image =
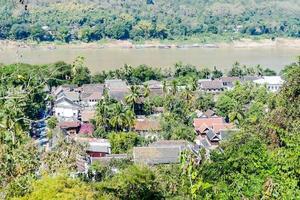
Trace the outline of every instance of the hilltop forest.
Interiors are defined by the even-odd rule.
[[[196,38],[202,42],[206,42],[210,40],[229,41],[245,37],[263,38],[288,37],[300,38],[300,1],[296,0],[275,1],[251,0],[155,0],[103,0],[99,1],[91,0],[79,0],[75,1],[59,0],[43,0],[35,1],[31,0],[25,1],[26,5],[22,5],[16,0],[0,0],[0,39],[46,41],[52,41],[69,42],[79,40],[79,41],[90,42],[105,39],[115,39],[139,41],[153,39],[163,39],[179,41],[184,40],[189,40]]]

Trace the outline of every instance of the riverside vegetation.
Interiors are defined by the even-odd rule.
[[[278,1],[248,0],[211,1],[201,0],[170,0],[154,1],[142,0],[130,1],[116,0],[114,1],[104,0],[96,2],[92,0],[78,1],[69,1],[63,0],[54,2],[50,0],[30,1],[25,9],[14,0],[0,0],[0,39],[46,41],[54,41],[69,42],[77,40],[87,42],[109,39],[131,40],[140,41],[152,39],[167,40],[191,40],[195,39],[200,42],[219,41],[225,40],[228,41],[245,37],[264,38],[287,37],[300,38],[300,2],[296,0],[287,0],[283,2]]]
[[[78,57],[72,65],[61,62],[49,65],[37,65],[17,64],[1,66],[0,93],[0,197],[4,199],[121,199],[260,199],[298,199],[300,195],[299,179],[300,105],[299,91],[300,83],[300,60],[285,67],[281,74],[286,81],[279,93],[269,93],[265,88],[250,84],[237,84],[234,89],[221,94],[215,103],[211,95],[197,92],[196,81],[200,78],[217,78],[223,75],[222,71],[215,69],[211,71],[207,69],[199,70],[192,66],[179,63],[170,72],[145,66],[133,67],[127,65],[122,69],[91,75],[84,65],[83,58]],[[122,78],[131,84],[131,92],[126,98],[125,105],[106,97],[97,105],[96,129],[95,136],[109,138],[112,143],[112,151],[117,153],[128,152],[133,147],[147,142],[130,130],[131,123],[135,116],[136,97],[144,97],[147,105],[143,110],[147,116],[151,110],[147,107],[156,106],[163,106],[165,111],[162,117],[163,129],[163,137],[167,139],[184,139],[192,141],[194,137],[191,122],[195,109],[205,110],[212,107],[220,114],[236,124],[240,130],[229,140],[221,144],[222,150],[213,150],[209,159],[203,159],[201,165],[195,165],[193,155],[183,153],[181,164],[156,166],[151,167],[135,165],[129,160],[115,161],[106,166],[95,164],[87,176],[72,178],[68,175],[75,170],[76,154],[83,154],[82,148],[75,143],[61,139],[50,152],[40,152],[29,136],[29,123],[40,118],[40,113],[51,100],[44,89],[45,85],[50,87],[68,83],[81,84],[93,82],[101,83],[107,78]],[[151,98],[147,92],[147,86],[140,92],[135,85],[154,79],[163,81],[164,89],[167,84],[171,89],[161,97]],[[259,66],[255,68],[244,67],[236,63],[229,72],[230,76],[261,75],[272,75],[275,73]],[[51,117],[48,122],[48,128],[54,132],[55,120]],[[185,86],[183,90],[178,90],[178,86]],[[115,168],[119,170],[118,174],[113,173]]]

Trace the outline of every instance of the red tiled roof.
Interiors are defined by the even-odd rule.
[[[233,124],[227,123],[226,123],[222,117],[214,117],[210,118],[198,118],[194,119],[194,124],[195,130],[200,132],[202,133],[208,128],[214,131],[214,133],[218,133],[222,130],[232,129],[234,126]]]
[[[137,131],[157,131],[161,130],[161,127],[159,121],[155,120],[147,119],[140,119],[136,120],[134,128]]]
[[[205,125],[209,127],[214,126],[212,125],[217,123],[218,124],[225,123],[223,118],[221,117],[215,117],[213,118],[196,118],[194,119],[194,123],[193,123],[195,128]]]
[[[59,125],[60,128],[78,128],[80,126],[80,122],[74,121],[64,121],[66,122],[61,122]]]

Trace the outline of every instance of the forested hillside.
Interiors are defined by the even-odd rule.
[[[273,0],[269,1],[257,0],[207,0],[148,0],[103,0],[99,1],[91,0],[76,0],[71,1],[63,0],[31,0],[25,1],[26,6],[21,4],[16,0],[0,0],[0,39],[30,39],[38,41],[58,41],[69,42],[73,40],[79,40],[87,42],[100,40],[105,38],[114,39],[127,39],[138,40],[157,39],[180,40],[195,38],[217,38],[225,40],[230,40],[239,38],[252,36],[259,37],[265,36],[270,38],[277,37],[300,37],[300,1],[296,0],[277,1]]]

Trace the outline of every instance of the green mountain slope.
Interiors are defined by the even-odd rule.
[[[277,1],[249,0],[155,0],[153,4],[146,4],[152,1],[142,0],[103,0],[99,1],[93,0],[72,1],[62,0],[42,0],[38,1],[28,0],[28,6],[26,11],[24,5],[20,5],[17,0],[0,0],[0,39],[16,39],[51,40],[58,40],[68,42],[72,40],[80,40],[88,42],[98,40],[105,38],[142,40],[147,39],[188,39],[192,37],[210,36],[231,39],[248,36],[287,37],[300,37],[300,1],[296,0]]]

